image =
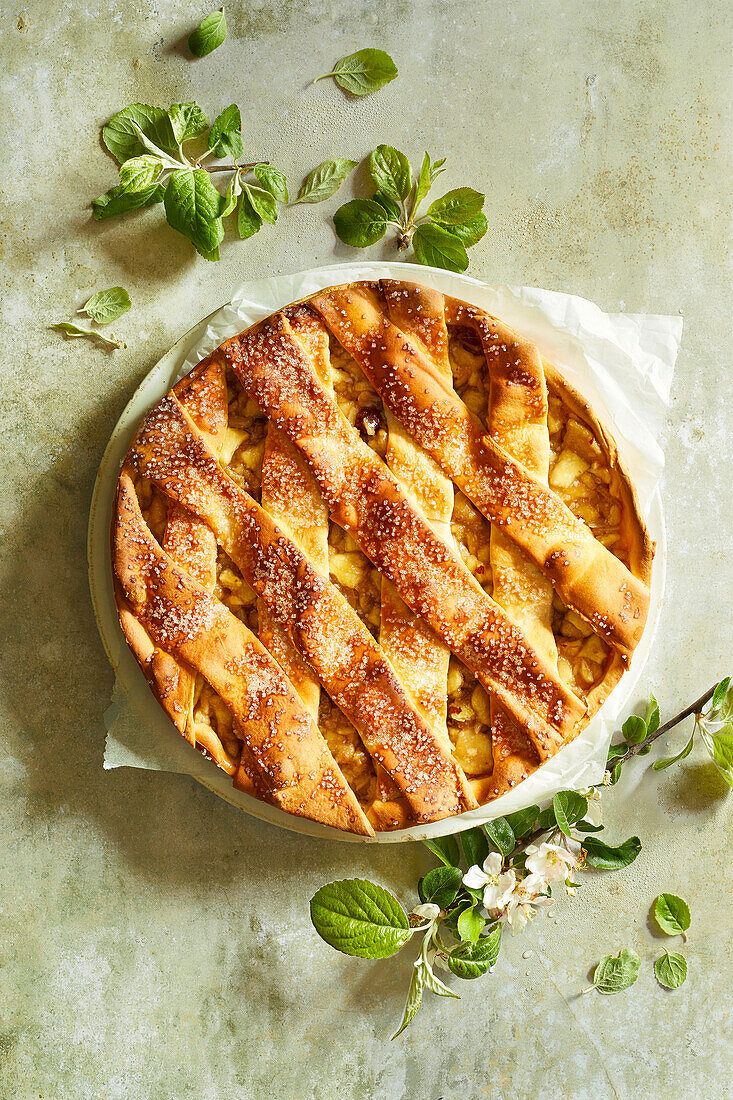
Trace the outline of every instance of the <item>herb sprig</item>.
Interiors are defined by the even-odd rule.
[[[197,103],[175,103],[167,110],[145,104],[132,104],[112,117],[102,130],[103,143],[120,164],[120,183],[92,202],[95,220],[99,220],[163,202],[167,221],[171,227],[189,239],[204,258],[216,262],[220,257],[219,247],[224,237],[224,219],[237,211],[237,226],[240,237],[245,239],[258,232],[265,221],[274,225],[278,216],[278,204],[288,202],[287,182],[284,174],[266,160],[238,163],[244,152],[239,107],[233,104],[224,109],[209,127],[208,118]],[[225,195],[213,184],[212,175],[225,172],[230,176]],[[188,157],[183,147],[196,139],[199,143],[199,151]],[[231,158],[231,163],[206,166],[205,162],[212,157],[218,159]],[[206,134],[206,149],[200,148]]]

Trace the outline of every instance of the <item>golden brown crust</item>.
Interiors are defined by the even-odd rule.
[[[235,787],[302,816],[358,832],[398,828],[459,813],[514,786],[582,729],[619,680],[644,627],[654,549],[614,441],[588,404],[530,342],[494,317],[425,287],[390,280],[328,289],[265,320],[208,356],[150,413],[133,443],[121,475],[113,531],[115,591],[123,632],[155,694],[181,733],[232,776]],[[454,380],[454,345],[481,381]],[[366,407],[383,429],[360,436],[359,407]],[[352,594],[350,587],[371,570],[378,586]],[[466,705],[479,724],[462,733]],[[329,579],[329,561],[352,604]],[[451,651],[476,675],[461,673]]]

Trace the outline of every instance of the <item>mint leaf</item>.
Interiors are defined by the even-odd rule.
[[[115,349],[127,347],[123,342],[110,338],[99,332],[81,327],[69,322],[60,322],[49,326],[52,330],[60,332],[72,338],[83,337],[97,340],[106,345]]]
[[[622,730],[623,734],[629,744],[637,744],[644,740],[647,735],[647,729],[645,721],[640,716],[632,715],[623,723]]]
[[[681,751],[676,755],[672,757],[660,758],[652,764],[652,769],[655,771],[663,770],[675,763],[687,757],[692,750],[694,742],[695,727],[687,743]]]
[[[462,943],[448,955],[447,960],[449,968],[453,974],[462,979],[475,979],[487,973],[495,964],[498,958],[501,944],[501,926],[497,925],[487,936],[480,938],[476,944]]]
[[[448,227],[456,226],[466,223],[480,214],[486,197],[474,189],[465,187],[451,190],[431,204],[426,214],[439,224]]]
[[[394,1039],[404,1031],[416,1014],[422,1002],[422,995],[425,983],[425,967],[420,965],[420,959],[414,965],[412,978],[400,1027],[390,1038]]]
[[[254,174],[263,188],[268,191],[277,201],[285,203],[289,202],[288,197],[287,181],[285,175],[273,166],[262,164],[257,164],[254,169]]]
[[[105,324],[114,321],[132,307],[128,292],[123,287],[113,287],[99,292],[91,296],[85,304],[78,312],[84,312],[98,324]]]
[[[177,154],[177,144],[168,112],[158,107],[138,103],[130,105],[113,116],[103,127],[102,138],[107,148],[121,164],[134,157],[142,156],[148,151],[141,139],[136,127],[154,144],[169,155]]]
[[[475,865],[481,866],[488,855],[488,844],[486,834],[482,828],[479,827],[466,830],[460,833],[460,839],[467,866],[468,867]]]
[[[246,192],[252,207],[259,216],[261,218],[271,224],[276,222],[278,214],[277,202],[269,191],[251,184],[244,183],[243,188]]]
[[[464,272],[468,267],[469,262],[465,247],[461,241],[452,233],[438,225],[427,223],[418,226],[412,241],[416,259],[420,264],[437,267],[458,272]]]
[[[447,836],[423,841],[426,847],[445,865],[457,867],[460,861],[460,857],[457,843],[455,837],[451,836]]]
[[[440,909],[446,909],[454,900],[462,883],[462,874],[459,868],[452,866],[443,866],[433,869],[424,876],[420,884],[420,896],[423,902],[433,903],[438,905]]]
[[[192,54],[197,57],[204,57],[216,49],[225,41],[227,30],[225,12],[223,8],[218,11],[213,12],[204,19],[196,30],[192,32],[188,39],[189,48]]]
[[[653,904],[653,913],[656,921],[662,931],[669,935],[684,935],[691,923],[691,918],[688,904],[682,897],[669,893],[662,893],[655,900]]]
[[[243,155],[244,149],[241,134],[241,116],[239,108],[235,103],[223,110],[215,120],[209,132],[208,139],[208,146],[216,157],[222,158],[230,156],[236,159]]]
[[[553,799],[553,807],[556,823],[565,835],[570,836],[570,827],[585,816],[587,808],[587,799],[574,791],[567,790],[556,793]]]
[[[161,159],[150,154],[146,154],[142,156],[131,158],[120,166],[120,178],[121,184],[127,191],[140,191],[157,181],[163,169],[163,163]]]
[[[501,817],[487,823],[484,827],[488,836],[489,840],[500,853],[505,857],[510,856],[516,846],[516,841],[514,833],[511,826],[506,818]]]
[[[318,203],[330,197],[336,192],[347,175],[356,167],[358,162],[344,158],[337,158],[322,162],[307,175],[300,189],[298,196],[293,204],[302,203]]]
[[[376,188],[384,195],[398,202],[406,199],[412,186],[412,169],[406,156],[392,146],[381,144],[370,155],[367,162],[370,174]]]
[[[378,49],[366,48],[340,59],[334,67],[333,71],[316,78],[313,83],[331,76],[341,88],[357,96],[367,95],[377,90],[397,77],[398,71],[391,57],[384,51]]]
[[[262,219],[253,206],[246,192],[247,191],[243,191],[240,198],[238,216],[238,231],[241,239],[247,239],[259,231],[263,223]]]
[[[639,838],[635,836],[630,837],[618,847],[612,847],[595,837],[590,836],[583,839],[582,847],[586,852],[586,864],[591,867],[608,870],[620,869],[630,865],[639,855],[642,846]]]
[[[665,955],[656,960],[654,968],[656,977],[660,985],[668,989],[675,989],[680,987],[687,978],[687,963],[685,957],[679,952],[665,952]]]
[[[593,987],[603,994],[614,994],[630,987],[636,981],[640,965],[639,956],[631,949],[625,948],[620,951],[618,956],[607,955],[599,963],[594,973],[593,980]]]
[[[118,185],[91,202],[94,220],[103,220],[133,210],[150,206],[163,201],[165,190],[161,184],[154,184],[141,190],[129,190],[126,186]]]
[[[540,813],[540,808],[536,805],[532,805],[512,814],[506,815],[505,819],[510,826],[514,834],[516,842],[521,839],[532,831]]]
[[[475,945],[479,939],[485,923],[476,906],[470,906],[462,911],[458,917],[457,926],[457,930],[461,940]]]
[[[194,102],[173,104],[168,111],[175,139],[179,145],[198,136],[207,130],[209,125],[208,120],[200,106]]]
[[[188,169],[176,170],[171,174],[166,188],[164,200],[167,220],[172,227],[192,241],[197,250],[207,259],[218,259],[218,247],[224,235],[220,214],[222,197],[211,181],[209,174],[203,169]]]
[[[363,879],[347,879],[330,883],[320,888],[311,900],[310,907],[311,920],[319,935],[334,948],[346,954],[367,958],[386,958],[396,953],[411,936],[407,914],[393,894],[377,884]]]
[[[488,228],[488,224],[486,216],[481,211],[477,216],[462,224],[446,227],[452,233],[462,242],[465,248],[472,247],[481,240],[486,233]]]
[[[334,216],[334,225],[338,236],[345,243],[354,247],[366,247],[373,244],[384,236],[387,227],[385,211],[379,204],[369,200],[361,200],[357,199],[345,204],[338,209]]]

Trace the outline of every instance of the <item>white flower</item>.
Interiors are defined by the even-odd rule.
[[[427,920],[431,921],[438,917],[441,908],[435,903],[423,903],[412,909],[412,914]]]
[[[512,934],[522,931],[526,926],[528,920],[534,917],[534,908],[551,904],[552,899],[545,894],[547,882],[540,874],[532,873],[517,883],[506,910],[505,919],[512,929]]]
[[[585,819],[592,824],[598,826],[602,824],[602,817],[601,794],[595,787],[593,793],[589,796]]]
[[[502,872],[502,856],[492,851],[485,859],[482,868],[474,864],[463,877],[463,884],[472,889],[483,889],[483,904],[488,913],[492,912],[496,915],[502,912],[508,903],[516,883],[516,876],[513,870]]]
[[[547,882],[567,879],[571,871],[575,868],[580,852],[580,843],[570,838],[565,838],[565,845],[553,844],[544,842],[539,845],[529,845],[526,850],[527,854],[526,867],[532,873],[540,876]]]

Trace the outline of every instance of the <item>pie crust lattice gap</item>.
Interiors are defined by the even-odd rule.
[[[119,476],[111,537],[115,592],[122,629],[154,693],[182,735],[232,776],[234,786],[294,814],[365,835],[457,815],[497,797],[520,782],[577,735],[618,682],[645,627],[654,549],[614,442],[585,401],[530,341],[476,307],[416,284],[383,280],[329,288],[274,315],[228,341],[201,362],[144,418]]]

